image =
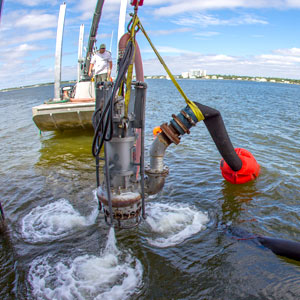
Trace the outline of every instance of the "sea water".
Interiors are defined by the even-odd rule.
[[[300,241],[300,213],[299,204],[300,177],[299,104],[300,86],[283,84],[216,80],[178,80],[189,99],[219,109],[234,147],[242,147],[252,152],[261,167],[261,175],[253,182],[236,186],[224,181],[219,170],[220,156],[203,122],[192,128],[190,135],[183,136],[179,145],[169,145],[164,160],[170,171],[163,190],[157,195],[145,198],[147,218],[137,228],[128,230],[114,230],[106,225],[95,196],[95,164],[91,153],[92,133],[83,131],[58,133],[40,133],[32,121],[31,107],[42,103],[53,96],[53,86],[29,88],[0,93],[0,178],[1,200],[6,216],[6,228],[2,228],[0,240],[0,299],[298,299],[300,295],[300,263],[277,256],[267,249],[252,241],[238,241],[224,231],[224,226],[233,225],[252,233]],[[169,80],[148,80],[146,112],[146,164],[149,157],[149,150],[153,140],[152,129],[161,124],[170,121],[172,113],[177,114],[185,107],[185,102]]]

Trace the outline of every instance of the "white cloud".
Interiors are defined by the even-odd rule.
[[[257,57],[265,63],[272,64],[280,64],[284,65],[285,64],[289,64],[300,63],[300,57],[298,56],[277,55],[274,54],[264,54]]]
[[[77,76],[77,66],[66,66],[62,68],[62,80],[68,80],[75,79]]]
[[[1,39],[0,42],[0,47],[6,47],[9,45],[22,43],[26,43],[30,42],[43,40],[54,39],[56,38],[55,32],[54,32],[50,30],[45,30],[47,31],[36,32],[27,34],[19,35],[16,36],[12,39]]]
[[[233,23],[233,25],[239,25],[248,24],[260,24],[265,25],[269,23],[265,20],[260,19],[254,16],[248,15],[243,15],[236,20],[236,24]]]
[[[48,0],[16,0],[13,2],[16,2],[27,6],[34,7],[32,6],[37,6],[43,4],[49,3],[50,4],[55,5],[59,2],[56,0],[52,0],[54,1]]]
[[[178,49],[177,50],[173,49],[173,53],[177,53],[180,55],[174,56],[162,56],[170,69],[174,74],[180,74],[191,69],[206,69],[209,74],[230,74],[250,76],[257,76],[291,78],[300,78],[300,48],[292,48],[290,49],[278,49],[268,53],[260,55],[247,57],[239,56],[231,56],[222,54],[210,55],[205,55],[198,53],[184,53]],[[166,74],[157,59],[149,59],[144,61],[145,75],[151,75]]]
[[[55,15],[48,14],[35,11],[25,15],[15,20],[14,25],[15,27],[26,28],[27,28],[31,30],[39,30],[49,28],[53,28],[57,27],[57,16]]]
[[[54,73],[53,69],[50,69],[39,66],[39,68],[35,68],[28,71],[28,66],[25,64],[20,64],[22,65],[18,65],[18,73],[17,71],[18,76],[15,76],[16,72],[11,72],[15,70],[15,66],[11,66],[7,68],[6,73],[2,72],[0,74],[0,81],[5,80],[10,83],[3,87],[5,87],[9,88],[10,87],[14,87],[23,86],[54,81]]]
[[[80,0],[80,1],[75,8],[76,9],[81,13],[81,15],[80,19],[83,20],[90,20],[93,16],[96,6],[97,1],[95,0]],[[103,19],[110,18],[112,14],[113,13],[119,13],[120,7],[120,0],[110,0],[104,2],[101,18],[101,20]]]
[[[19,28],[23,33],[29,30],[33,31],[36,30],[41,30],[51,28],[57,28],[57,23],[58,13],[52,14],[47,13],[43,10],[34,10],[28,11],[30,10],[18,9],[20,10],[15,10],[4,13],[1,25],[1,33],[8,32],[10,29],[13,35]]]
[[[300,8],[300,1],[298,0],[287,0],[286,3],[288,7],[295,8]]]
[[[216,36],[220,34],[219,32],[215,32],[208,31],[204,32],[198,32],[194,34],[194,36],[199,37],[207,37]]]
[[[24,58],[28,58],[28,54],[41,49],[37,46],[31,45],[25,43],[13,48],[8,48],[0,53],[0,61],[1,67],[0,78],[0,82],[3,82],[4,87],[9,86],[18,86],[17,79],[32,81],[32,79],[29,74],[35,68]],[[41,75],[43,75],[40,69],[35,71]],[[16,79],[15,74],[19,74]]]
[[[292,48],[288,49],[278,49],[274,51],[273,52],[278,54],[292,56],[300,56],[300,48]]]
[[[273,51],[269,54],[264,54],[256,56],[255,57],[255,61],[256,61],[261,64],[270,66],[280,70],[287,68],[293,68],[294,73],[295,71],[295,67],[297,71],[294,75],[294,77],[299,74],[300,70],[300,48],[291,48],[289,49],[277,49]]]
[[[18,80],[30,82],[34,82],[30,74],[34,70],[41,77],[43,76],[41,68],[38,68],[27,60],[29,54],[30,54],[34,51],[41,50],[38,46],[26,44],[22,44],[18,46],[13,48],[8,48],[0,53],[0,70],[1,68],[0,76],[0,80],[2,87],[12,87],[20,85],[20,82],[17,82]],[[15,74],[19,74],[16,78]]]
[[[155,36],[168,35],[176,33],[182,33],[189,32],[193,29],[189,28],[186,28],[187,27],[183,28],[170,29],[162,30],[148,30],[147,33],[152,36]]]
[[[202,61],[206,62],[205,61],[214,63],[215,62],[219,63],[222,62],[236,62],[238,59],[235,57],[222,54],[220,54],[216,55],[204,56],[202,60]]]
[[[181,49],[172,47],[164,46],[156,46],[156,50],[157,49],[159,53],[163,53],[174,54],[174,53],[179,54],[195,54],[195,52]],[[152,47],[147,49],[143,49],[142,52],[145,53],[153,53]]]
[[[5,49],[5,50],[0,53],[0,59],[5,61],[12,62],[14,59],[19,60],[26,56],[27,56],[27,54],[32,52],[33,51],[41,50],[42,48],[38,46],[34,45],[30,45],[26,43],[22,44],[21,44],[15,47]]]
[[[111,38],[112,34],[113,33],[101,33],[97,35],[97,39],[99,40],[107,38]]]
[[[164,1],[165,6],[158,8],[154,11],[155,14],[161,16],[169,16],[178,14],[182,14],[186,12],[205,11],[212,10],[225,9],[248,8],[275,8],[279,9],[296,8],[300,8],[299,0],[257,0],[253,1],[243,0],[201,0],[203,1],[195,0],[191,0],[187,2],[183,1],[174,0]],[[157,1],[150,1],[150,3],[157,4]]]
[[[274,8],[279,9],[300,8],[300,0],[191,0],[187,2],[180,0],[145,0],[144,7],[140,8],[142,23],[148,27],[150,36],[162,36],[162,39],[154,38],[159,45],[157,48],[175,74],[194,68],[206,69],[211,73],[228,73],[240,75],[291,77],[300,76],[300,48],[282,48],[255,56],[247,57],[224,55],[221,50],[211,55],[174,48],[180,45],[181,36],[178,35],[178,42],[173,43],[174,47],[163,46],[169,34],[191,32],[189,37],[194,38],[194,46],[197,52],[197,42],[201,39],[218,35],[221,30],[218,26],[261,25],[268,25],[267,18],[272,17],[266,10],[254,11],[255,8]],[[15,0],[23,5],[15,5],[15,10],[3,11],[0,35],[0,58],[2,87],[14,83],[14,78],[9,78],[9,71],[16,70],[27,80],[27,84],[45,81],[53,81],[53,66],[56,29],[59,6],[63,1],[53,0]],[[64,46],[64,59],[67,53],[77,49],[78,32],[70,28],[69,24],[80,24],[83,19],[86,26],[86,35],[88,36],[91,20],[96,4],[96,0],[67,0],[67,9]],[[98,39],[104,39],[107,44],[110,35],[112,24],[117,23],[120,5],[120,0],[105,0]],[[68,64],[75,67],[63,67],[63,76],[66,80],[76,76],[76,69],[77,53],[67,57]],[[144,60],[145,74],[155,74],[155,72],[163,72],[157,59]],[[170,30],[165,29],[170,26],[170,18],[164,18],[159,20],[161,26],[157,27],[153,26],[153,12],[157,12],[159,16],[177,16],[171,18],[172,22],[180,26],[173,26]],[[249,36],[262,37],[267,35],[264,31],[249,32]],[[148,49],[141,52],[143,57],[149,57]],[[231,10],[230,12],[216,11],[219,9]],[[134,10],[128,4],[128,12]],[[12,4],[13,0],[6,0]],[[280,34],[276,40],[280,41]],[[62,65],[66,64],[65,58]],[[254,8],[247,11],[246,8]],[[28,6],[25,11],[24,5]],[[50,11],[48,5],[52,6]],[[210,45],[206,45],[208,50]]]
[[[200,27],[228,25],[228,26],[232,26],[252,24],[260,24],[264,25],[269,23],[266,21],[250,15],[242,15],[238,17],[229,19],[221,19],[214,16],[210,14],[196,13],[194,13],[186,17],[179,18],[173,21],[174,24],[185,26],[200,26]]]

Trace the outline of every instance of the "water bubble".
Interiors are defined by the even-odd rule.
[[[61,199],[55,202],[43,206],[39,206],[35,208],[22,219],[22,237],[28,242],[32,243],[52,241],[67,236],[77,229],[94,224],[98,213],[97,206],[88,217],[83,216],[77,211],[73,207],[66,199]]]
[[[128,252],[121,252],[117,247],[113,229],[110,229],[107,243],[105,248],[99,256],[87,255],[79,256],[74,259],[68,258],[64,258],[57,262],[50,255],[38,258],[32,262],[29,272],[28,279],[32,287],[32,294],[39,299],[62,299],[67,300],[71,299],[86,300],[93,299],[100,300],[119,300],[127,299],[138,290],[142,283],[143,267],[139,260],[135,258]]]
[[[182,242],[191,236],[204,229],[209,220],[207,213],[202,212],[193,207],[189,207],[188,205],[171,203],[150,203],[147,208],[147,217],[146,221],[151,229],[151,234],[153,237],[147,239],[148,243],[154,246],[163,248],[173,246]]]

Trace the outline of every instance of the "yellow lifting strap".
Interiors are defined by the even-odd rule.
[[[145,36],[152,48],[159,60],[165,69],[170,78],[182,96],[185,100],[185,101],[189,106],[199,121],[203,120],[205,119],[201,111],[196,105],[193,101],[189,100],[172,74],[162,58],[155,47],[152,43],[149,37],[145,31],[139,19],[138,18],[138,23],[137,25],[141,30]]]
[[[133,63],[135,59],[135,48],[136,50],[135,43],[135,36],[136,32],[135,29],[139,21],[139,20],[136,14],[133,17],[131,30],[130,31],[130,39],[132,42],[134,46],[134,52],[131,64],[129,65],[127,73],[126,87],[125,100],[125,114],[126,118],[128,114],[128,108],[130,99],[131,91],[131,86],[133,71]]]

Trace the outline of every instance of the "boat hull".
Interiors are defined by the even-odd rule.
[[[80,129],[92,129],[92,116],[94,112],[95,108],[95,103],[93,100],[92,102],[78,103],[73,103],[69,102],[65,103],[49,104],[43,104],[32,108],[33,116],[33,120],[37,127],[42,131],[58,131]]]

